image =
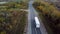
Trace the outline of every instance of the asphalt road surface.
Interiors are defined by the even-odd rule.
[[[37,17],[37,14],[35,10],[32,5],[33,1],[30,1],[29,4],[29,16],[28,20],[30,24],[29,24],[28,28],[29,27],[28,31],[29,30],[31,31],[27,34],[41,34],[40,28],[36,28],[35,21],[34,22],[34,17]]]
[[[28,23],[27,34],[47,34],[47,32],[44,25],[39,17],[40,24],[40,28],[36,28],[35,21],[34,22],[34,17],[38,17],[38,15],[36,11],[33,7],[32,4],[33,4],[33,0],[30,0],[29,4],[28,15]]]

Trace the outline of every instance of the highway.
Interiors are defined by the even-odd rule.
[[[40,28],[36,28],[35,25],[34,17],[37,17],[37,14],[35,10],[32,5],[33,1],[30,1],[29,3],[29,7],[28,11],[29,9],[28,21],[29,22],[28,26],[28,30],[29,30],[28,34],[41,34]]]

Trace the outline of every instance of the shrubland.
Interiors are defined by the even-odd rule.
[[[9,2],[5,4],[0,4],[0,34],[24,34],[24,31],[27,19],[27,11],[19,10],[22,9],[27,9],[27,4],[23,2],[24,3],[20,2],[22,3],[18,2]]]
[[[6,2],[8,3],[0,4],[1,9],[2,8],[11,9],[13,8],[14,9],[27,9],[28,7],[28,3],[26,2]]]
[[[15,10],[11,11],[7,10],[9,11],[0,11],[0,33],[3,34],[1,33],[6,34],[19,34],[17,33],[22,34],[24,33],[24,29],[26,24],[26,20],[27,14],[26,16],[27,12],[23,11],[15,11],[17,10],[13,11]]]
[[[45,22],[49,24],[47,25],[51,28],[54,33],[55,34],[59,34],[60,32],[60,28],[59,30],[60,26],[60,12],[52,3],[46,2],[42,1],[44,2],[40,1],[42,2],[34,2],[33,4],[34,8],[38,11],[40,17],[40,14],[41,12],[46,21],[46,19],[48,20]]]

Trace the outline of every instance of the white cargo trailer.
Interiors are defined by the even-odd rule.
[[[38,17],[33,18],[35,19],[36,27],[36,28],[40,28],[40,23]]]

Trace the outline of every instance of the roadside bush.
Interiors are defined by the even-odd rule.
[[[24,33],[24,29],[26,24],[26,16],[27,12],[18,10],[17,12],[17,10],[13,11],[15,10],[9,11],[11,10],[5,10],[7,11],[2,10],[1,12],[0,10],[0,34],[23,34]]]
[[[36,3],[36,4],[34,2],[33,5],[34,7],[34,9],[35,7],[37,11],[38,9],[39,16],[41,12],[43,16],[46,20],[46,22],[49,22],[47,23],[50,28],[51,28],[54,33],[54,34],[60,34],[60,11],[51,3],[45,2],[41,2],[38,4],[40,5],[34,6],[34,4],[35,4],[36,5],[38,3],[37,1]],[[57,33],[55,33],[55,32],[56,32]]]
[[[43,15],[51,16],[53,18],[54,17],[56,18],[53,19],[58,18],[60,17],[60,13],[54,6],[54,5],[49,4],[51,3],[45,2],[41,2],[38,4],[41,4],[35,7],[37,8],[35,9],[40,10],[41,13],[42,11]],[[34,4],[33,3],[33,5],[34,5]],[[55,16],[56,16],[57,17],[55,17]]]

